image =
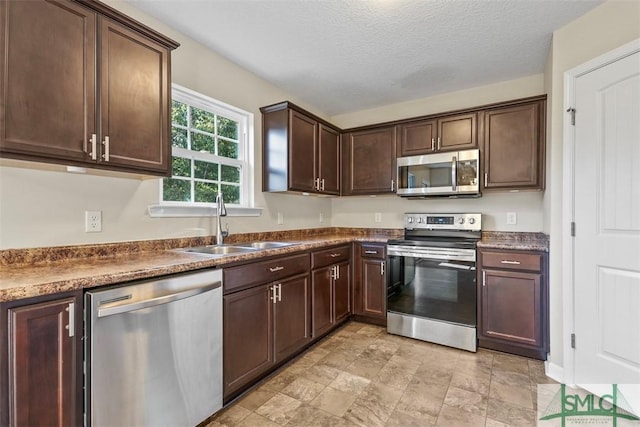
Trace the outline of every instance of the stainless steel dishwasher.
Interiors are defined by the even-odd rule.
[[[86,293],[86,329],[89,333],[86,349],[87,370],[85,378],[86,405],[86,424],[93,427],[114,426],[179,426],[192,427],[203,421],[222,407],[222,270],[217,269],[136,282],[129,285]]]

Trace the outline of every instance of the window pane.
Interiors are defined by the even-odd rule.
[[[198,133],[192,131],[191,136],[191,143],[192,147],[191,149],[195,151],[199,151],[208,152],[215,155],[214,147],[215,141],[213,137]]]
[[[235,159],[239,158],[238,157],[238,144],[236,143],[223,140],[219,140],[219,148],[218,146],[219,152],[219,156]]]
[[[218,135],[228,138],[236,140],[238,139],[238,123],[230,119],[220,116],[218,116]]]
[[[240,183],[240,168],[226,165],[221,165],[221,181],[237,183]]]
[[[184,126],[187,126],[187,105],[174,100],[172,103],[172,123],[177,124]]]
[[[191,109],[191,127],[200,130],[211,133],[215,132],[214,122],[215,124],[215,115],[212,113],[193,107]]]
[[[189,148],[187,147],[188,139],[188,132],[186,129],[182,129],[173,127],[172,130],[172,145],[176,147],[185,148]]]
[[[172,157],[172,176],[191,177],[191,163],[190,159],[179,157]]]
[[[238,204],[240,203],[240,187],[236,186],[222,184],[221,189],[225,203]]]
[[[191,198],[190,189],[190,181],[176,179],[166,178],[165,177],[163,185],[163,201],[170,201],[189,202]]]
[[[195,160],[194,163],[194,176],[195,178],[211,180],[218,180],[218,163],[213,163]]]
[[[195,182],[195,202],[204,202],[215,203],[218,188],[217,184],[208,183],[204,182]]]

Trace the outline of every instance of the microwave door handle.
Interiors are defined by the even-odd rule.
[[[452,187],[452,191],[457,191],[457,160],[456,156],[453,156],[452,159],[451,171]]]

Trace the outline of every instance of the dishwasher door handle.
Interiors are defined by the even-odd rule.
[[[164,304],[195,296],[221,287],[222,283],[218,281],[208,285],[190,289],[172,294],[165,295],[158,297],[127,304],[113,306],[109,307],[99,308],[97,318],[120,314],[137,310]]]

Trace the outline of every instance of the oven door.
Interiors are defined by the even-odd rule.
[[[476,326],[476,274],[475,261],[466,261],[433,259],[416,256],[389,255],[389,274],[387,290],[387,309],[391,312],[443,321],[468,326]]]

